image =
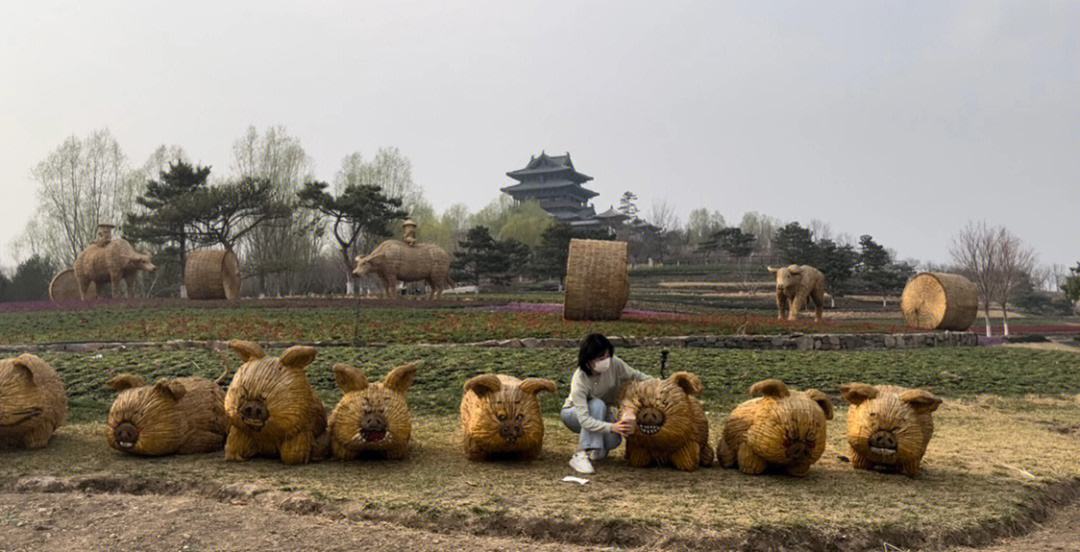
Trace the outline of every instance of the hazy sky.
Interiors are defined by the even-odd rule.
[[[674,203],[682,220],[695,206],[717,209],[731,222],[750,209],[788,220],[825,219],[838,232],[871,234],[904,257],[946,261],[949,238],[971,218],[1006,225],[1038,249],[1042,263],[1074,264],[1080,252],[1080,1],[905,2],[535,1],[237,2],[4,2],[0,15],[0,243],[6,265],[10,241],[21,231],[37,201],[29,170],[67,137],[108,126],[134,164],[141,164],[158,144],[178,144],[220,174],[229,172],[231,144],[249,126],[283,125],[303,142],[319,178],[331,180],[345,154],[394,144],[413,160],[415,178],[437,209],[462,201],[475,211],[496,197],[508,170],[522,167],[535,152],[571,152],[578,169],[595,177],[596,207],[605,210],[625,189],[639,193],[643,212],[659,197]]]

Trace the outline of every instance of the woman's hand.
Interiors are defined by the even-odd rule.
[[[613,423],[611,428],[612,432],[620,435],[624,437],[628,437],[633,434],[636,425],[634,421],[625,419],[621,419]]]

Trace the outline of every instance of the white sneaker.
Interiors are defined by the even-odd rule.
[[[588,457],[587,452],[582,450],[583,451],[577,451],[571,458],[569,462],[570,467],[580,474],[594,474],[595,471]]]

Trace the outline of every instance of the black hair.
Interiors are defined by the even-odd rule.
[[[614,356],[615,349],[611,343],[604,335],[597,333],[592,333],[587,335],[582,339],[579,350],[578,359],[578,367],[589,376],[593,376],[593,371],[590,365],[591,362],[602,357],[606,354],[610,356]]]

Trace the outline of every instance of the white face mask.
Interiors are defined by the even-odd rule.
[[[605,372],[610,368],[611,362],[611,358],[610,357],[603,359],[594,361],[592,366],[592,370],[597,374],[601,374]]]

